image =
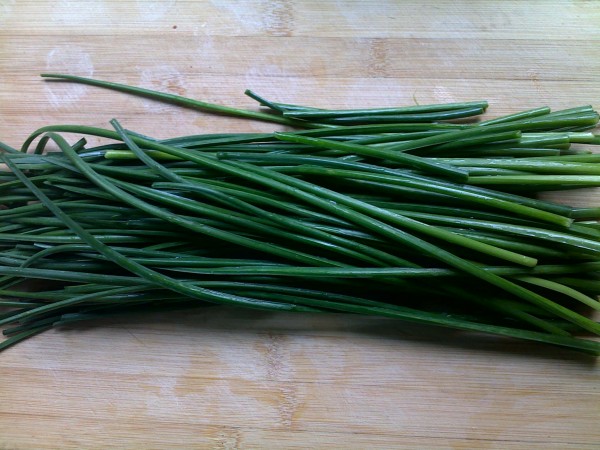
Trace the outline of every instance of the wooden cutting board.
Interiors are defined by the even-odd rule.
[[[213,308],[197,312],[141,316],[46,333],[0,354],[0,449],[99,448],[403,448],[600,449],[600,371],[596,362],[572,352],[444,330],[433,330],[382,319],[343,316],[317,317]],[[16,147],[37,127],[59,122],[104,126],[114,116],[129,128],[158,137],[197,132],[271,130],[271,125],[207,115],[85,86],[40,81],[40,72],[66,72],[159,89],[223,104],[255,107],[242,93],[248,87],[272,99],[328,107],[374,106],[489,99],[489,117],[541,105],[557,108],[588,104],[600,108],[600,3],[592,1],[276,1],[68,1],[0,0],[0,139]],[[568,197],[571,203],[599,205],[600,197],[593,190]]]

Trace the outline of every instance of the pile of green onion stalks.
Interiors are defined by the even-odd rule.
[[[0,324],[6,337],[0,344],[0,350],[52,327],[145,311],[166,312],[177,309],[225,305],[272,311],[294,311],[308,314],[343,313],[383,317],[468,331],[475,340],[483,333],[562,346],[595,355],[600,354],[600,324],[593,319],[600,307],[600,207],[573,207],[540,198],[539,193],[600,186],[600,154],[592,152],[600,137],[592,133],[600,118],[590,105],[552,112],[546,106],[489,120],[478,120],[488,107],[486,101],[374,109],[332,110],[274,102],[247,91],[263,107],[254,111],[222,106],[140,88],[67,75],[44,74],[45,78],[90,84],[210,112],[287,125],[286,132],[198,134],[158,140],[127,129],[114,119],[105,129],[81,125],[49,125],[30,134],[20,150],[0,143],[3,170],[0,175]],[[103,137],[101,146],[89,146],[85,137]]]

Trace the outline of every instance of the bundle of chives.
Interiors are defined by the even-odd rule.
[[[79,125],[52,125],[33,132],[19,151],[0,143],[7,170],[0,173],[1,210],[0,245],[0,323],[7,338],[0,345],[0,350],[54,326],[133,312],[221,304],[260,309],[316,313],[339,312],[370,315],[543,342],[600,355],[600,343],[577,335],[600,335],[600,326],[585,311],[600,309],[597,298],[600,270],[600,207],[576,208],[538,199],[539,192],[600,185],[599,157],[581,146],[600,145],[600,138],[589,131],[598,124],[598,114],[588,106],[553,112],[546,106],[482,122],[447,122],[484,113],[487,101],[377,109],[333,110],[272,102],[250,91],[246,92],[270,112],[248,111],[113,83],[65,75],[43,75],[118,90],[208,111],[299,127],[293,132],[190,135],[159,140],[125,129],[114,119],[111,130]],[[113,142],[88,148],[85,136],[103,137]],[[83,138],[70,145],[60,133],[77,133]],[[51,141],[61,152],[44,151]]]

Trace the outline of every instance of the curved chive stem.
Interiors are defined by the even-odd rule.
[[[578,301],[593,309],[600,311],[600,302],[567,286],[562,285],[556,282],[535,277],[517,277],[518,280],[539,286],[561,293]]]
[[[49,79],[66,80],[100,87],[146,97],[179,105],[190,108],[208,111],[220,114],[228,115],[298,127],[311,127],[310,123],[305,122],[265,113],[204,102],[173,94],[160,92],[153,90],[117,83],[72,75],[45,73],[40,76]]]

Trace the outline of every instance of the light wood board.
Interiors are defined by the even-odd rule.
[[[595,362],[568,351],[381,320],[340,315],[321,317],[262,313],[216,308],[190,313],[155,314],[46,333],[0,354],[0,449],[49,448],[403,448],[600,449],[600,370]],[[44,82],[37,75],[42,72],[65,72],[160,89],[209,101],[237,106],[256,107],[243,93],[247,87],[278,101],[328,107],[376,106],[489,99],[489,117],[543,105],[557,108],[589,104],[600,107],[600,2],[591,1],[274,1],[66,1],[0,0],[0,140],[17,147],[33,130],[48,124],[71,123],[105,126],[114,116],[130,129],[160,137],[191,133],[272,130],[272,125],[198,113],[87,86]],[[570,203],[600,205],[600,197],[592,190],[567,197]]]

